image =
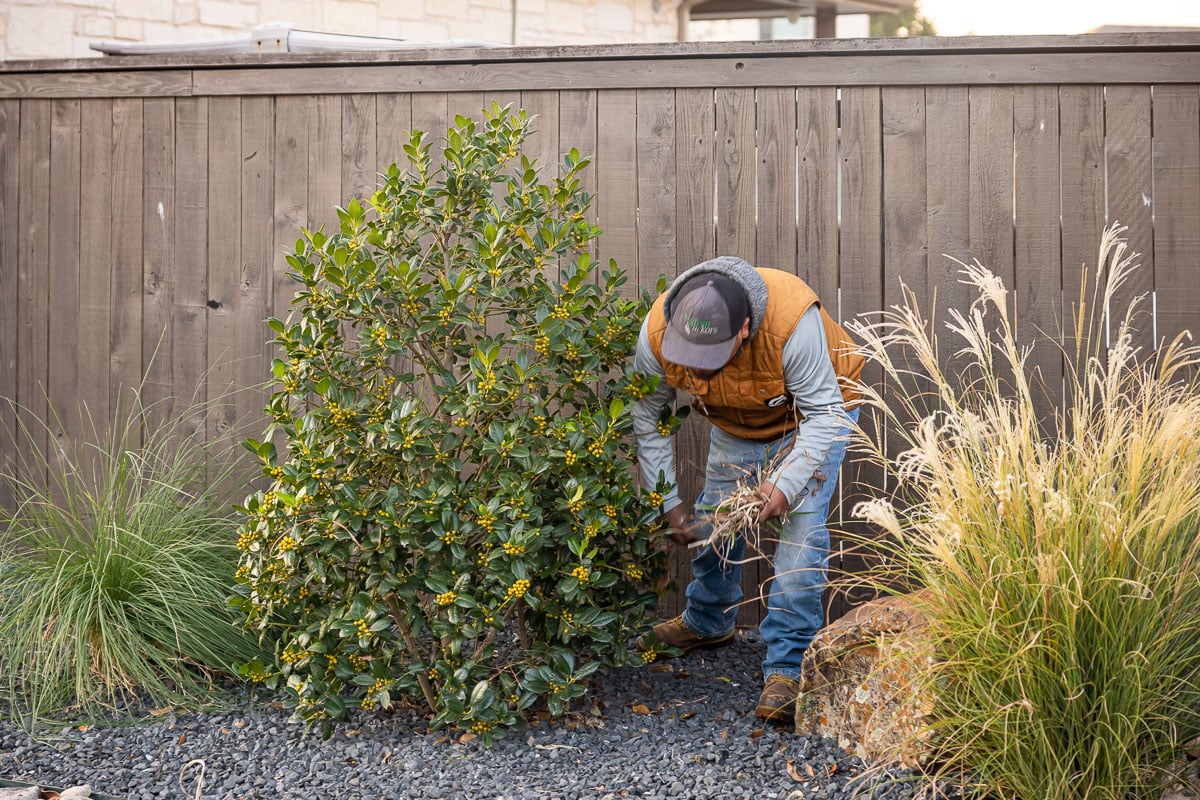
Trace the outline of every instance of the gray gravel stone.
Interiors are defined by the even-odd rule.
[[[165,715],[132,727],[68,727],[34,741],[18,726],[0,723],[0,778],[59,786],[90,783],[96,792],[134,800],[163,797],[193,800],[230,800],[336,798],[343,800],[482,798],[489,800],[544,800],[548,798],[755,798],[861,798],[873,800],[909,800],[915,796],[913,783],[863,781],[864,765],[827,740],[766,726],[752,716],[761,682],[762,641],[755,634],[738,636],[732,646],[652,666],[601,670],[594,676],[589,697],[599,701],[604,715],[573,722],[539,722],[512,732],[489,749],[477,741],[459,743],[457,731],[429,731],[427,718],[412,709],[389,714],[359,713],[328,740],[287,721],[286,713],[260,699],[235,712]],[[789,761],[797,774],[806,777],[805,764],[812,766],[816,777],[798,783],[789,773]],[[646,706],[651,714],[636,714],[633,706]]]

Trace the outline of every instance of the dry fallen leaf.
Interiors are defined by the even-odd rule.
[[[749,739],[753,740],[757,739],[765,735],[765,730],[762,728],[758,728],[751,731],[749,735]]]
[[[644,704],[638,703],[640,704],[635,704],[630,708],[634,713],[642,715],[649,715],[651,712],[649,708]]]
[[[186,734],[182,734],[177,740],[177,744],[182,745],[186,743],[187,739]]]
[[[674,666],[669,664],[655,664],[650,668],[650,672],[654,673],[667,672],[674,672]]]
[[[167,707],[157,708],[150,711],[151,716],[161,716],[171,712],[172,708],[169,706]]]
[[[796,768],[794,759],[788,759],[786,763],[786,767],[788,774],[793,781],[800,782],[807,782],[811,777],[811,768],[807,764],[805,765],[808,769],[808,775],[804,775]]]
[[[473,733],[468,732],[463,734],[459,738],[459,743],[466,744],[476,739],[477,735]]]

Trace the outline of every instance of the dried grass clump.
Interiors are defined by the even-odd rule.
[[[734,492],[714,508],[709,518],[712,527],[710,535],[704,540],[692,543],[692,547],[711,546],[723,560],[728,561],[737,535],[743,536],[750,551],[757,554],[743,562],[761,557],[761,526],[757,520],[767,499],[759,487],[760,483],[755,477],[748,475],[739,482]]]

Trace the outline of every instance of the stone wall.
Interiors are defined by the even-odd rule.
[[[306,30],[424,40],[471,39],[507,44],[540,45],[675,41],[677,28],[676,15],[677,0],[1,0],[0,5],[0,60],[97,56],[88,43],[99,40],[161,43],[245,36],[255,26],[270,22],[285,22]],[[514,5],[517,20],[514,43]]]

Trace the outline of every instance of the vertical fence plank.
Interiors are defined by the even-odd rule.
[[[970,233],[971,255],[1004,281],[1006,287],[1013,286],[1013,102],[1012,87],[971,87],[969,91],[970,127],[969,181],[970,185]]]
[[[535,117],[526,143],[525,155],[532,160],[536,160],[538,172],[543,180],[551,181],[558,176],[561,151],[559,141],[559,97],[557,91],[527,91],[520,94],[520,108],[526,110],[531,117]]]
[[[1155,284],[1157,291],[1157,337],[1159,342],[1170,342],[1185,330],[1200,335],[1200,328],[1197,324],[1197,310],[1200,306],[1200,282],[1195,277],[1200,264],[1200,116],[1200,96],[1195,85],[1155,85],[1153,91],[1154,143],[1153,147]]]
[[[1124,234],[1131,252],[1139,253],[1138,267],[1114,298],[1113,307],[1118,314],[1124,314],[1135,297],[1143,296],[1132,321],[1134,345],[1147,354],[1154,348],[1153,333],[1152,293],[1154,289],[1154,260],[1152,206],[1154,191],[1151,150],[1151,87],[1143,86],[1108,86],[1105,90],[1105,157],[1107,180],[1107,222],[1120,222],[1129,229]]]
[[[448,96],[443,93],[418,93],[412,95],[412,129],[422,131],[427,134],[425,142],[430,148],[431,169],[435,169],[443,163],[444,138],[452,117],[448,112]]]
[[[752,264],[757,262],[755,223],[755,130],[756,118],[754,89],[722,88],[715,91],[716,149],[715,163],[716,181],[716,212],[717,253],[738,256]]]
[[[239,97],[215,97],[208,100],[208,214],[207,227],[208,277],[207,354],[209,359],[207,394],[210,408],[207,438],[211,445],[226,439],[226,446],[232,446],[237,417],[236,398],[230,395],[237,389],[237,362],[244,358],[242,344],[238,337],[237,318],[242,259],[240,227],[242,218],[241,201],[242,106]]]
[[[273,216],[272,274],[269,305],[270,315],[282,320],[286,318],[298,285],[288,277],[290,268],[285,257],[294,251],[296,243],[308,225],[308,203],[310,136],[309,120],[315,112],[316,102],[312,96],[280,96],[275,102]]]
[[[1143,354],[1150,354],[1154,347],[1154,323],[1152,301],[1154,286],[1154,226],[1152,216],[1154,189],[1151,152],[1151,86],[1106,86],[1104,93],[1104,159],[1108,179],[1108,223],[1119,222],[1129,229],[1123,234],[1132,253],[1140,253],[1137,268],[1117,293],[1112,306],[1122,315],[1136,297],[1142,297],[1132,319],[1134,347],[1140,348]]]
[[[653,288],[661,275],[672,280],[677,270],[679,228],[685,224],[678,219],[679,205],[678,191],[688,191],[690,187],[678,185],[678,110],[674,90],[638,90],[637,95],[637,181],[635,202],[639,208],[637,249],[639,256],[638,273],[630,276],[631,284]],[[681,593],[690,579],[689,550],[675,547],[671,555],[667,572],[680,591],[667,594],[659,602],[664,616],[674,616],[683,610]],[[689,433],[676,432],[676,443],[680,443]]]
[[[17,315],[17,400],[20,405],[17,414],[21,425],[28,427],[39,452],[46,453],[47,437],[43,426],[47,418],[46,394],[48,373],[49,245],[51,130],[51,104],[49,100],[22,100],[20,126],[18,194],[18,278],[15,288],[18,300]]]
[[[804,274],[812,265],[797,255],[797,100],[795,87],[759,88],[757,96],[756,147],[757,219],[756,244],[757,266],[774,268],[789,272]],[[799,227],[804,230],[809,222],[802,217],[812,208],[801,201]],[[815,169],[801,170],[801,196],[806,197],[808,188],[802,183]],[[809,131],[802,125],[801,138]],[[805,242],[800,243],[800,251],[805,252]]]
[[[145,378],[144,396],[149,403],[157,403],[178,396],[174,383],[174,289],[176,270],[173,233],[175,220],[175,126],[174,100],[167,98],[145,99],[143,112],[144,130],[143,156],[144,164],[143,211],[144,256],[142,346],[144,361],[142,368]]]
[[[970,150],[970,113],[967,87],[930,86],[926,88],[926,154],[928,265],[929,282],[936,294],[938,311],[951,308],[964,308],[970,301],[970,291],[960,283],[960,267],[953,259],[970,264],[970,183],[968,179]]]
[[[20,169],[19,153],[20,131],[20,100],[0,99],[0,286],[18,287],[18,196]],[[16,411],[14,404],[17,400],[18,293],[11,289],[0,293],[0,446],[0,475],[11,475],[15,466]],[[0,511],[15,509],[13,487],[7,479],[0,477]]]
[[[883,161],[881,117],[881,93],[877,87],[842,88],[839,157],[841,196],[839,283],[841,288],[840,319],[846,321],[883,309],[882,199]]]
[[[798,89],[798,187],[799,234],[797,264],[797,274],[812,286],[825,303],[833,302],[831,295],[838,285],[837,94],[833,87]]]
[[[412,100],[410,94],[387,93],[378,95],[376,105],[376,155],[378,172],[385,173],[392,163],[400,164],[402,173],[407,162],[403,148],[408,142],[412,124]]]
[[[110,405],[115,409],[128,401],[128,390],[140,385],[142,374],[142,335],[143,221],[142,212],[143,180],[143,99],[121,98],[113,101],[112,261],[113,271],[111,286],[111,364]]]
[[[757,263],[756,204],[756,114],[755,89],[728,89],[715,90],[716,152],[715,158],[717,253],[737,256],[752,264]],[[755,626],[763,614],[766,569],[761,559],[744,566],[742,583],[746,599],[737,614],[737,625]]]
[[[854,320],[870,321],[869,315],[883,308],[882,200],[883,182],[883,137],[881,125],[881,93],[878,87],[855,87],[841,89],[839,160],[841,195],[839,278],[840,295],[836,317],[843,322]],[[840,617],[853,606],[874,596],[870,586],[856,585],[852,577],[861,574],[870,562],[864,546],[871,528],[851,518],[854,504],[862,499],[879,494],[884,488],[883,468],[852,452],[842,471],[839,509],[831,513],[831,577],[836,584],[826,595],[826,616],[829,621]],[[859,425],[873,437],[880,426],[870,409],[861,409]],[[867,364],[861,380],[876,386],[882,378],[879,366]]]
[[[111,417],[110,400],[112,394],[109,361],[113,309],[110,301],[113,269],[112,253],[113,101],[105,99],[81,100],[80,257],[79,300],[79,324],[77,341],[79,406],[102,428]]]
[[[53,426],[52,433],[63,447],[70,447],[85,428],[78,409],[78,352],[75,346],[78,336],[80,232],[80,107],[78,99],[52,101],[50,156],[49,263],[48,350],[49,354],[48,395],[51,418],[46,421]]]
[[[713,89],[677,89],[676,94],[676,154],[678,167],[676,171],[677,265],[677,273],[717,255],[714,220],[715,142],[715,99]]]
[[[1103,86],[1065,85],[1059,89],[1060,126],[1060,167],[1061,259],[1063,271],[1063,329],[1069,351],[1076,332],[1073,318],[1080,301],[1082,268],[1094,275],[1099,243],[1105,221],[1105,196],[1103,110]]]
[[[714,195],[714,150],[715,120],[714,91],[710,89],[679,89],[675,91],[676,127],[676,266],[672,277],[698,263],[715,256]],[[708,423],[695,414],[686,419],[675,437],[677,475],[681,499],[689,508],[701,492],[708,445]],[[692,578],[690,563],[691,552],[682,548],[673,548],[668,574],[678,591],[665,594],[660,603],[660,610],[664,616],[674,616],[682,612],[685,602],[683,591]],[[679,392],[676,405],[687,403],[687,396]]]
[[[520,94],[519,106],[527,112],[532,121],[530,132],[524,148],[524,156],[535,163],[535,168],[540,180],[551,186],[560,173],[561,149],[559,141],[559,96],[557,91],[527,91]],[[557,261],[545,265],[543,270],[549,280],[557,280],[560,267]]]
[[[343,116],[341,150],[341,205],[345,205],[353,197],[366,204],[377,188],[376,125],[376,96],[372,94],[348,94],[342,96],[342,112]]]
[[[885,306],[899,300],[900,280],[906,284],[927,309],[931,293],[927,273],[926,210],[927,206],[925,97],[923,88],[887,87],[881,91],[883,155],[883,246],[885,283],[884,290]]]
[[[580,189],[592,197],[592,202],[584,217],[594,225],[597,219],[596,194],[597,182],[594,158],[597,152],[598,123],[597,118],[597,91],[564,91],[559,94],[559,133],[560,149],[565,152],[575,147],[583,157],[593,158],[593,162],[580,175]],[[587,250],[593,257],[596,253],[596,242],[590,242]]]
[[[1062,277],[1059,242],[1059,132],[1058,92],[1054,87],[1019,87],[1014,94],[1013,106],[1015,141],[1014,178],[1015,216],[1013,280],[1011,287],[1016,309],[1015,322],[1019,343],[1032,347],[1027,370],[1035,393],[1034,398],[1038,416],[1047,431],[1062,392],[1061,322],[1059,318]]]
[[[236,369],[238,441],[248,435],[261,433],[264,425],[263,409],[268,401],[264,385],[270,375],[271,348],[266,344],[271,334],[263,321],[272,313],[271,300],[274,274],[274,183],[275,99],[271,97],[247,97],[242,99],[241,118],[241,150],[237,160],[241,167],[240,182],[240,208],[244,221],[240,227],[241,255],[234,327],[242,348]],[[374,164],[374,108],[372,102],[369,106],[370,131],[363,141],[371,143],[370,152],[362,161],[370,170]],[[349,178],[356,182],[364,179],[356,168]],[[356,184],[354,191],[361,191],[361,184]]]
[[[636,283],[642,286],[653,286],[660,276],[674,276],[676,266],[677,209],[676,190],[676,113],[674,92],[669,89],[657,90],[637,90],[637,185],[639,270]]]
[[[191,402],[202,404],[208,399],[206,380],[208,369],[208,163],[208,100],[204,98],[178,98],[175,102],[176,117],[175,210],[173,236],[176,264],[174,286],[174,312],[171,337],[172,343],[173,385],[177,394]],[[197,408],[183,433],[201,442],[207,438],[206,416],[202,408]]]
[[[341,166],[343,117],[341,98],[335,95],[321,95],[314,98],[315,112],[310,120],[308,162],[308,193],[307,226],[314,231],[323,230],[327,234],[335,233],[338,223],[335,209],[343,203]]]
[[[933,291],[928,272],[927,127],[925,90],[919,87],[886,87],[881,90],[883,161],[883,267],[884,280],[881,309],[907,301],[901,287],[907,287],[924,315],[930,315]],[[930,410],[936,399],[929,396],[929,381],[919,378],[920,366],[911,352],[893,349],[893,357],[909,377],[901,383],[886,377],[880,379],[878,387],[886,401],[896,409],[897,423],[907,429],[915,423],[903,410],[913,406],[920,415]],[[882,436],[885,456],[894,461],[904,445],[900,436],[885,429]],[[879,489],[888,494],[896,488],[890,482]]]
[[[908,286],[924,314],[929,315],[933,292],[928,273],[927,228],[927,191],[925,94],[923,88],[885,88],[881,92],[883,152],[883,248],[884,270],[883,306],[888,307],[902,301],[901,286]],[[929,389],[925,382],[917,380],[906,386],[887,386],[887,392],[902,392],[910,395]]]
[[[636,94],[633,90],[607,90],[599,92],[597,99],[597,155],[595,167],[597,176],[597,195],[596,206],[598,223],[603,232],[597,244],[598,255],[605,263],[611,258],[631,276],[623,291],[632,296],[636,294],[639,274],[637,244],[637,211],[635,202],[631,202],[632,193],[637,185]]]

